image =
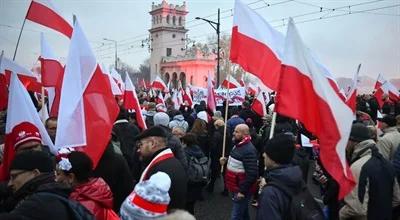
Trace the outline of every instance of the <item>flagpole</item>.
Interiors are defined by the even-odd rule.
[[[16,46],[13,57],[13,61],[15,61],[16,56],[20,40],[24,26],[26,21],[26,17],[25,17],[20,31]]]
[[[42,110],[42,121],[44,125],[45,122],[45,108],[44,110],[45,104],[45,89],[42,85],[41,90],[41,102],[42,108],[41,106]]]
[[[271,130],[270,129],[269,139],[271,139],[273,137],[274,133],[274,131],[276,123],[276,118],[277,114],[274,110],[272,117]]]
[[[227,128],[228,113],[229,101],[229,88],[230,74],[228,71],[228,84],[226,100],[225,113],[224,119],[225,123],[224,130],[223,141],[222,156],[220,157],[224,157],[225,155],[226,144]],[[224,167],[224,165],[221,165],[221,173],[223,173]]]

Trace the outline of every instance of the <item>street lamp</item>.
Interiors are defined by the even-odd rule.
[[[203,18],[199,17],[197,17],[194,19],[201,20],[208,22],[213,28],[216,31],[217,35],[217,86],[219,86],[220,78],[220,10],[218,7],[218,21],[216,22]]]
[[[117,59],[118,61],[117,54],[117,41],[115,40],[110,39],[106,38],[103,38],[103,40],[113,42],[115,46],[115,68],[117,71]]]

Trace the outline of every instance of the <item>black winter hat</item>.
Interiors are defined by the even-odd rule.
[[[52,172],[53,170],[53,162],[49,155],[46,153],[41,151],[27,150],[29,151],[21,152],[22,153],[16,155],[10,166],[10,170],[25,170],[30,171],[36,169],[37,169],[41,172],[45,173],[46,172]]]
[[[362,123],[354,123],[352,126],[349,139],[351,141],[357,142],[361,142],[367,140],[371,138],[369,129]]]
[[[389,127],[393,127],[396,126],[397,121],[396,121],[395,117],[394,117],[390,115],[385,115],[384,117],[380,119],[379,118],[376,120],[382,121],[380,122],[386,123]]]
[[[137,141],[148,137],[166,137],[166,133],[162,127],[160,126],[154,126],[144,131],[140,134],[135,137],[136,142]]]
[[[279,164],[287,164],[291,163],[294,155],[295,147],[294,141],[292,136],[284,134],[278,134],[266,142],[264,149],[264,151],[268,156],[270,159]]]

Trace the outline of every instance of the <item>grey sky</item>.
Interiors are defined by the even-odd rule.
[[[261,8],[256,11],[261,15],[281,32],[286,33],[287,17],[293,16],[302,37],[306,44],[311,48],[334,75],[351,77],[356,70],[358,63],[362,63],[361,74],[376,78],[380,72],[388,78],[400,78],[400,0],[387,0],[379,1],[367,0],[359,1],[351,0],[319,1],[297,0],[292,1],[278,0],[271,1],[265,0],[242,0],[254,8]],[[103,0],[53,0],[53,3],[65,18],[72,23],[72,14],[76,14],[92,46],[99,62],[108,65],[114,63],[114,45],[101,39],[106,38],[113,39],[118,41],[119,56],[123,61],[136,67],[150,55],[147,49],[141,47],[141,41],[147,37],[151,22],[151,18],[148,13],[151,7],[152,1],[138,0]],[[205,17],[212,14],[208,19],[216,19],[217,7],[221,8],[221,29],[226,33],[230,33],[232,22],[232,13],[229,9],[233,8],[235,0],[186,0],[189,13],[186,18],[189,37],[198,42],[205,42],[208,37],[214,35],[215,31],[208,25],[193,18],[198,16]],[[57,55],[61,57],[67,57],[69,40],[56,32],[27,20],[22,36],[16,60],[25,67],[31,67],[40,53],[40,32],[44,32],[47,39]],[[29,0],[0,0],[0,49],[4,50],[6,56],[12,58],[20,28],[30,2]],[[171,0],[167,3],[182,4],[182,0]],[[310,15],[296,17],[306,13]],[[154,2],[160,4],[161,0]],[[370,10],[380,8],[380,10]],[[335,8],[335,11],[329,10]]]

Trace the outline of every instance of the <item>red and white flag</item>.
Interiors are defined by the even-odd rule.
[[[251,83],[248,83],[247,88],[246,90],[248,94],[253,95],[254,95],[254,96],[258,94],[259,90],[259,87],[258,87]]]
[[[155,89],[159,90],[163,92],[167,92],[168,90],[168,88],[164,81],[158,76],[157,76],[153,82],[152,84],[152,88]]]
[[[113,67],[110,72],[111,76],[113,77],[121,91],[124,91],[125,89],[124,81],[122,79],[121,74],[117,72]]]
[[[135,112],[136,120],[140,128],[143,130],[147,129],[147,127],[144,119],[142,113],[138,98],[136,92],[135,87],[132,82],[128,74],[126,76],[125,82],[124,101],[124,107],[127,109],[131,109],[135,110]]]
[[[222,83],[221,86],[224,88],[228,88],[230,89],[237,88],[241,87],[241,85],[235,78],[231,76],[231,78],[230,76],[228,80],[228,76]]]
[[[230,52],[230,60],[235,63],[239,64],[244,70],[256,76],[269,88],[276,91],[278,84],[281,65],[282,53],[284,42],[284,36],[279,32],[274,29],[258,14],[241,1],[237,0],[235,2],[231,45]]]
[[[189,87],[185,87],[187,88],[184,90],[183,98],[183,102],[187,101],[189,106],[192,107],[193,107],[193,100],[190,92],[190,88]]]
[[[353,83],[348,94],[347,93],[346,103],[352,110],[355,115],[356,111],[356,103],[357,91],[358,79],[359,73],[361,66],[361,64],[359,64],[357,71],[354,76],[353,79]]]
[[[386,82],[386,80],[381,73],[380,75],[379,73],[377,80],[375,84],[374,89],[377,90]]]
[[[304,124],[305,128],[318,137],[320,141],[320,158],[325,168],[338,183],[340,187],[339,192],[339,199],[341,199],[351,191],[355,184],[350,168],[346,161],[346,154],[345,150],[350,133],[353,117],[353,113],[349,107],[345,104],[331,86],[327,78],[321,70],[306,47],[303,43],[295,27],[291,18],[288,25],[287,37],[283,62],[284,64],[277,93],[275,110],[281,114],[298,120]]]
[[[253,101],[251,108],[254,112],[255,112],[260,116],[262,117],[266,115],[267,114],[266,105],[266,101],[262,92],[259,92],[257,96]]]
[[[112,92],[114,96],[122,96],[123,94],[120,88],[117,83],[118,81],[112,77],[112,76],[108,70],[107,72],[107,68],[103,65],[101,65],[101,69],[103,73],[104,74],[106,75],[110,84],[110,87]]]
[[[179,99],[178,97],[178,93],[180,93],[176,90],[174,90],[172,96],[172,100],[174,104],[174,107],[177,111],[180,107],[180,103],[181,104]]]
[[[95,168],[111,138],[111,131],[114,122],[119,112],[119,108],[110,89],[108,79],[102,72],[96,61],[94,54],[77,20],[74,25],[64,76],[62,87],[59,113],[58,118],[58,123],[56,143],[57,148],[74,147],[86,153],[92,160]]]
[[[40,58],[41,66],[41,81],[43,85],[43,86],[50,87],[59,87],[61,86],[64,70],[63,66],[61,64],[56,57],[52,49],[42,33],[41,36],[41,54]]]
[[[165,107],[165,103],[164,98],[162,94],[162,92],[159,92],[157,97],[155,98],[155,102],[158,104],[163,104]]]
[[[207,100],[207,108],[213,112],[217,111],[216,110],[216,105],[215,98],[214,87],[212,81],[211,75],[212,74],[208,73],[207,82],[207,93],[208,91]]]
[[[27,91],[22,84],[15,73],[12,73],[11,76],[9,90],[8,108],[13,110],[8,112],[6,122],[6,131],[4,151],[3,162],[0,167],[0,180],[3,181],[8,180],[9,174],[9,168],[14,157],[15,136],[20,135],[13,132],[14,128],[22,123],[29,123],[35,126],[39,131],[43,144],[49,146],[50,151],[54,154],[56,154],[57,150],[54,146],[45,128]]]
[[[244,76],[244,74],[242,74],[239,82],[241,87],[245,87]]]
[[[63,34],[69,38],[71,38],[73,30],[72,26],[67,22],[55,8],[50,0],[32,0],[25,18],[29,20],[50,28]]]
[[[11,60],[1,55],[0,60],[0,78],[5,81],[8,86],[10,83],[11,72],[13,72],[17,74],[19,79],[27,90],[30,91],[34,92],[41,93],[41,89],[42,85],[38,80],[32,71],[29,70],[23,67]]]

